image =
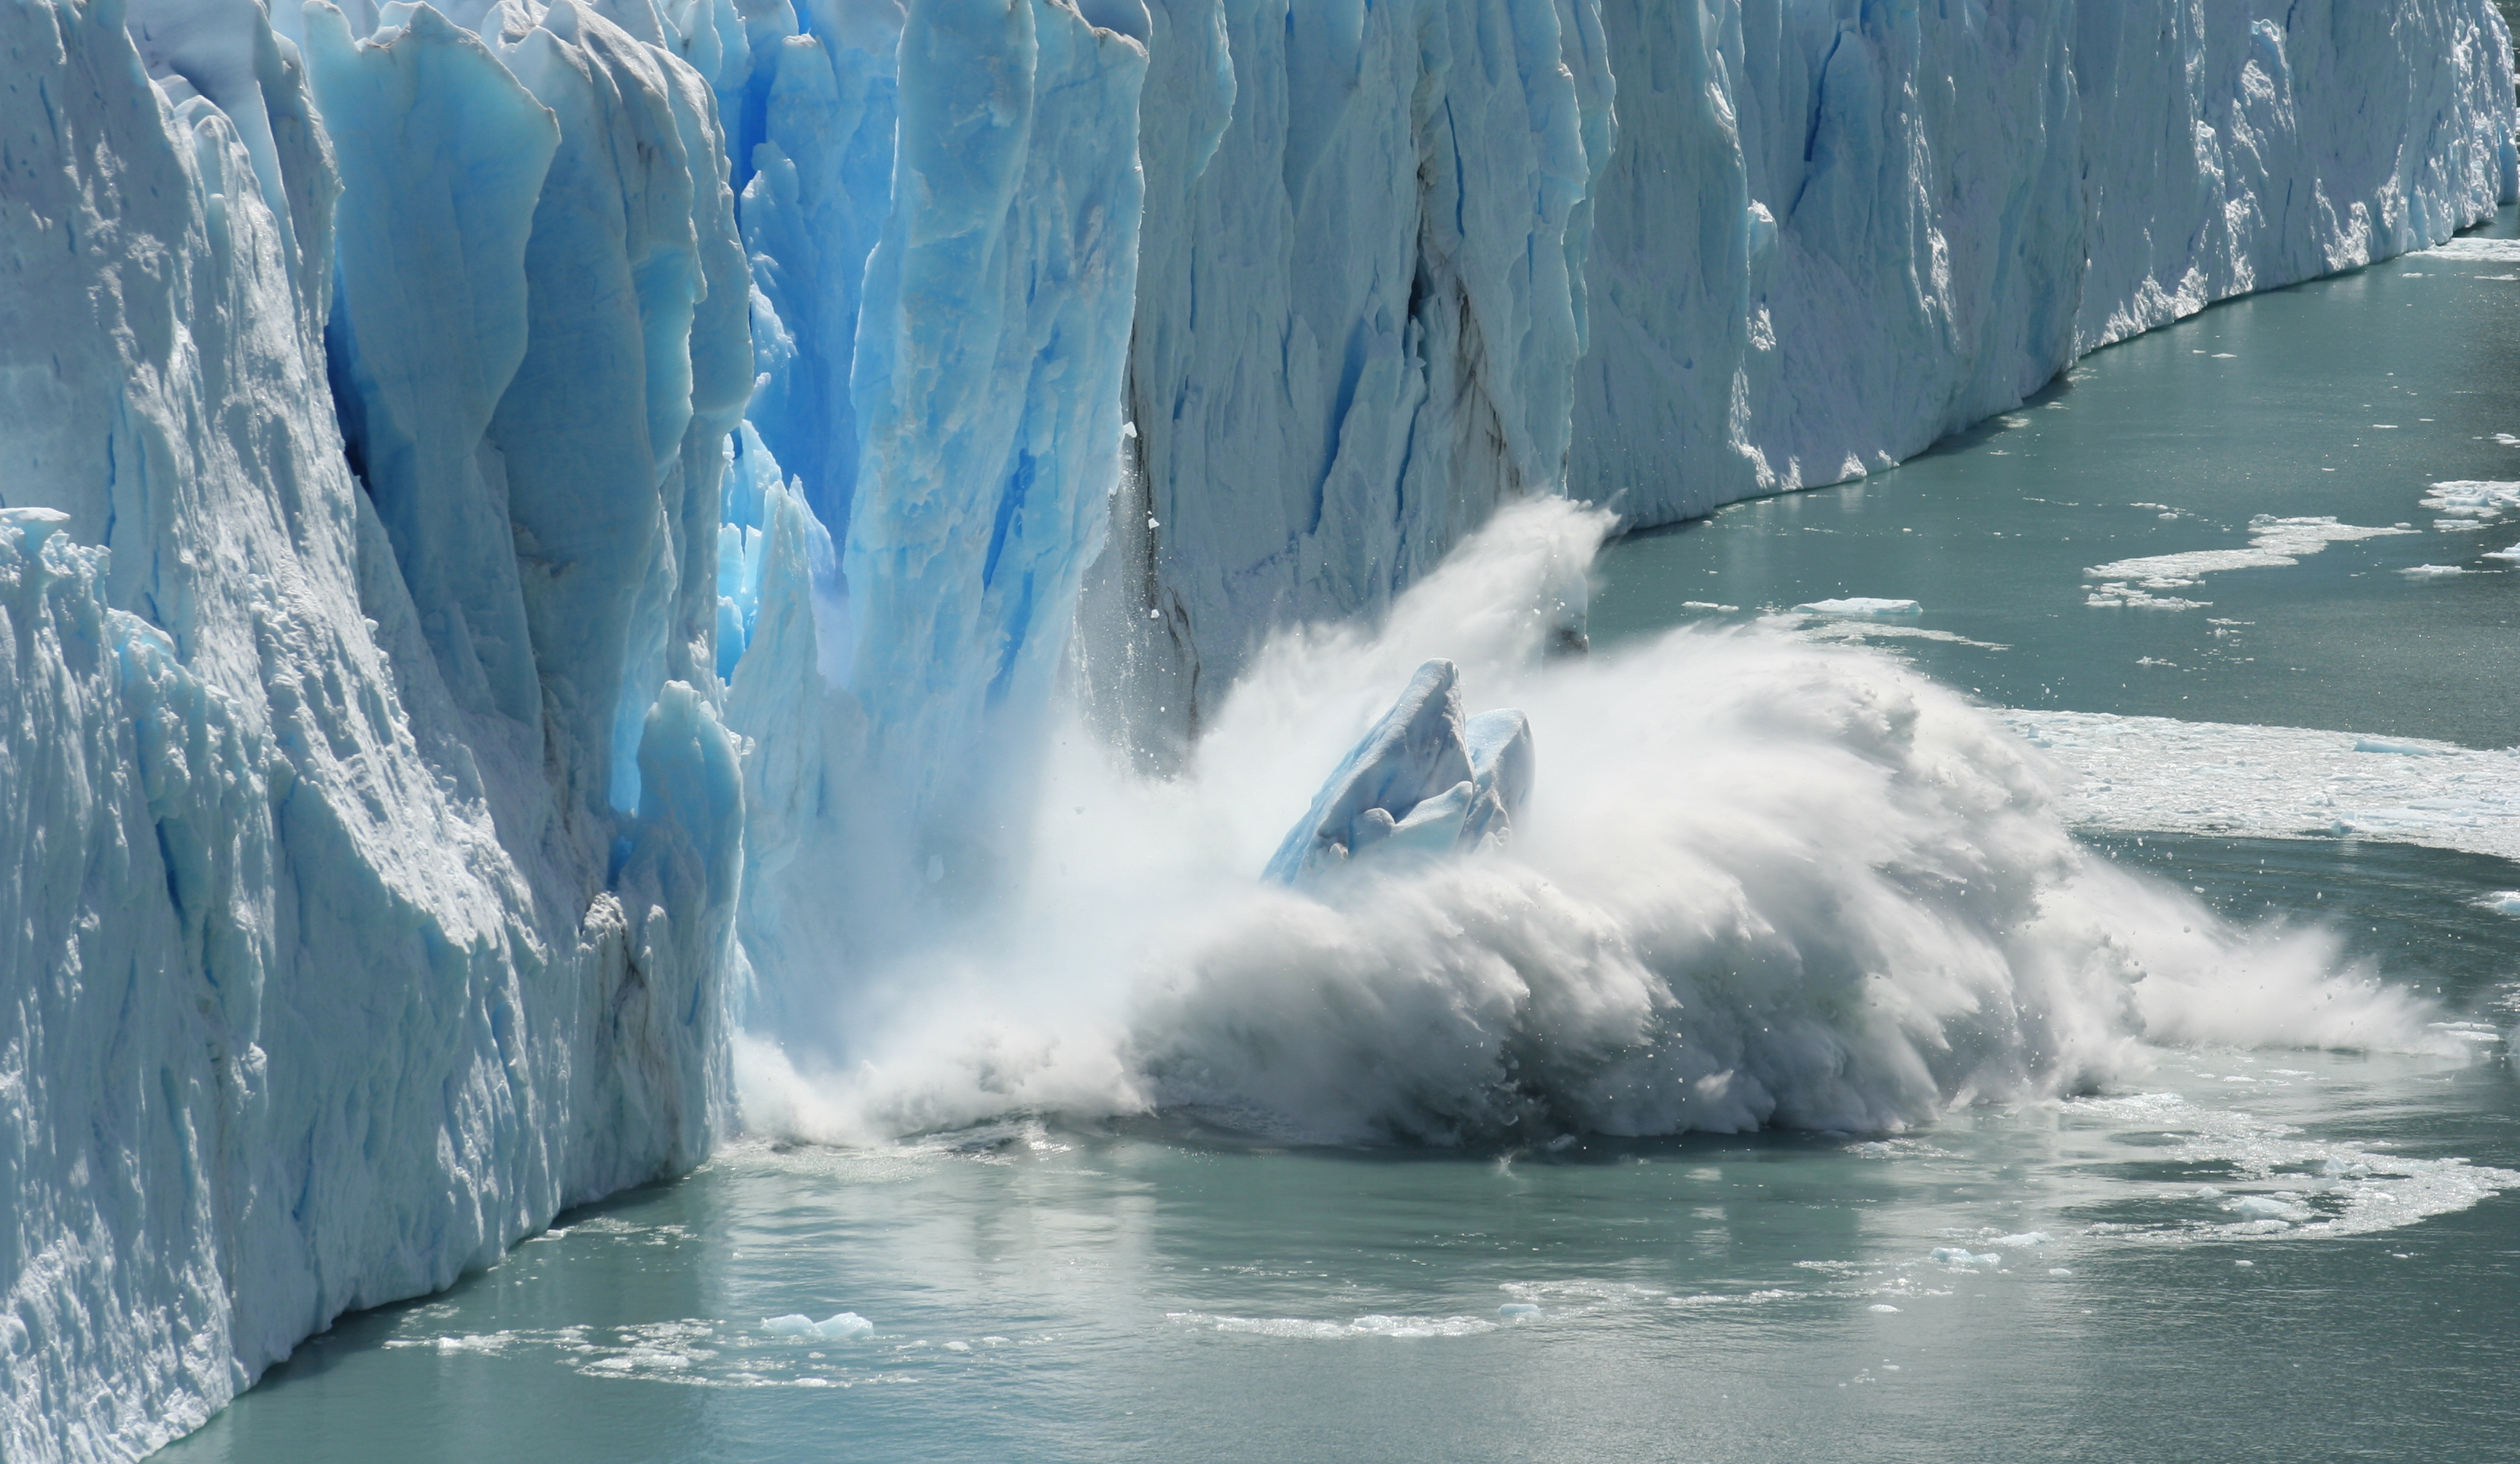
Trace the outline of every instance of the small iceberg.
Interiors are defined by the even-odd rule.
[[[1538,1306],[1527,1303],[1509,1303],[1499,1306],[1498,1314],[1507,1322],[1515,1324],[1538,1318],[1543,1312]]]
[[[1919,603],[1914,599],[1851,597],[1799,604],[1792,607],[1796,613],[1841,617],[1877,618],[1919,615],[1922,611]]]
[[[765,1330],[775,1335],[829,1341],[851,1341],[871,1337],[875,1330],[872,1322],[856,1312],[845,1310],[818,1322],[800,1312],[765,1319],[762,1324]]]
[[[1973,1253],[1964,1247],[1939,1247],[1930,1252],[1930,1259],[1943,1264],[1965,1266],[1993,1265],[2000,1264],[2002,1258],[2000,1252]]]

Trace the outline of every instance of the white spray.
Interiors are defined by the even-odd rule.
[[[1081,729],[1060,735],[1031,821],[1030,864],[1010,898],[862,987],[841,1065],[804,1069],[760,1036],[738,1049],[749,1124],[804,1137],[858,1142],[1030,1109],[1089,1117],[1181,1108],[1293,1140],[1463,1143],[1563,1132],[1740,1131],[1768,1124],[1878,1132],[1926,1122],[1951,1104],[2090,1090],[2143,1065],[2149,1046],[2187,1042],[2427,1048],[2428,1004],[2342,964],[2334,938],[2312,927],[2232,927],[2186,894],[2083,851],[2050,803],[2057,773],[1983,710],[1884,654],[1760,630],[1689,630],[1582,660],[1543,655],[1564,632],[1555,609],[1600,546],[1606,516],[1548,500],[1509,509],[1399,602],[1383,627],[1313,627],[1279,638],[1255,659],[1180,777],[1155,781],[1123,770]],[[1329,770],[1428,656],[1458,661],[1471,709],[1519,706],[1539,743],[1538,788],[1508,851],[1352,875],[1299,894],[1256,876]]]

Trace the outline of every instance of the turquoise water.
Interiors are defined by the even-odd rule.
[[[880,1151],[741,1143],[690,1177],[584,1209],[444,1295],[343,1318],[165,1460],[1845,1460],[2520,1458],[2520,1083],[2487,1034],[2520,1020],[2520,922],[2484,902],[2520,886],[2520,865],[2479,856],[2389,844],[2112,833],[2092,845],[2197,890],[2232,918],[2288,913],[2335,928],[2353,955],[2436,995],[2488,1059],[2192,1048],[2108,1092],[2034,1106],[1966,1108],[1912,1134],[1599,1139],[1471,1153],[1272,1148],[1176,1120],[1092,1125],[1023,1117]],[[1867,637],[1996,703],[2331,728],[2500,746],[2515,740],[2514,577],[2484,555],[2520,539],[2511,528],[2441,532],[2417,502],[2437,479],[2520,478],[2513,359],[2519,353],[2520,269],[2413,259],[2236,304],[2098,355],[2026,409],[1865,484],[1762,502],[1614,547],[1593,606],[1596,643],[1848,595],[1916,599],[1914,617],[1802,623]],[[2092,607],[2090,565],[2246,543],[2257,513],[2415,528],[2160,593],[2213,602],[2188,611]],[[862,1336],[787,1336],[770,1318],[863,1316]],[[2476,572],[2408,577],[2422,562]]]

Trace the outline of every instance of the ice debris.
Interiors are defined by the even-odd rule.
[[[2415,532],[2405,526],[2375,527],[2345,524],[2332,517],[2282,517],[2259,515],[2250,521],[2251,539],[2248,548],[2192,551],[2124,559],[2086,568],[2086,578],[2107,582],[2131,583],[2144,590],[2174,589],[2198,583],[2205,574],[2297,564],[2301,557],[2320,553],[2330,544]]]
[[[1537,760],[1527,721],[1518,710],[1496,710],[1465,718],[1454,662],[1435,658],[1421,665],[1398,700],[1338,766],[1266,867],[1264,878],[1292,885],[1368,857],[1463,852],[1504,843],[1532,784]]]
[[[1919,614],[1922,608],[1914,599],[1863,597],[1848,597],[1799,604],[1792,607],[1796,613],[1827,616],[1868,617],[1906,616]]]
[[[762,1328],[775,1335],[833,1341],[852,1341],[871,1337],[875,1330],[873,1322],[854,1311],[843,1310],[819,1322],[800,1312],[763,1319]]]

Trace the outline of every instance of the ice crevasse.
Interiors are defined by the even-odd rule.
[[[2019,399],[2083,351],[2235,294],[2436,243],[2514,193],[2509,36],[2487,0],[1952,4],[1602,0],[0,0],[0,1428],[9,1459],[126,1459],[189,1429],[339,1311],[442,1286],[575,1202],[694,1164],[731,1123],[729,1030],[803,1022],[845,1000],[827,976],[909,940],[986,890],[1063,675],[1150,762],[1176,757],[1271,627],[1382,608],[1506,501],[1562,491],[1644,523],[1869,469]],[[1556,609],[1580,636],[1580,578]]]

